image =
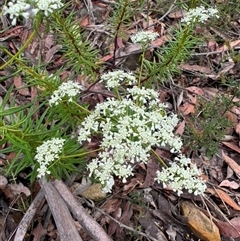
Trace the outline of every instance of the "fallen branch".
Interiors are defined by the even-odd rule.
[[[20,222],[16,231],[15,238],[14,236],[14,241],[23,241],[26,235],[27,230],[35,214],[37,209],[44,197],[44,193],[42,189],[38,192],[38,194],[37,195],[29,207],[27,211],[24,215]]]
[[[45,197],[47,201],[51,211],[59,233],[61,241],[82,241],[82,239],[79,234],[73,220],[68,208],[57,190],[54,187],[51,182],[47,182],[45,178],[40,179],[40,184],[45,193]]]
[[[72,193],[68,190],[67,186],[61,181],[57,180],[56,179],[53,183],[53,184],[58,191],[61,196],[67,204],[72,213],[86,232],[89,234],[94,241],[112,241],[112,239],[108,236],[104,230],[86,211],[82,206],[75,198]]]

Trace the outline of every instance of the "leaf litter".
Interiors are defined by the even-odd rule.
[[[234,123],[228,129],[228,134],[232,137],[231,141],[218,141],[218,151],[213,158],[206,157],[204,149],[192,150],[187,142],[183,151],[201,168],[211,186],[204,195],[221,210],[221,215],[207,202],[203,202],[202,198],[184,192],[179,198],[169,187],[165,189],[154,181],[156,172],[160,168],[157,161],[153,158],[145,165],[140,165],[136,170],[135,176],[126,183],[117,180],[112,194],[106,198],[101,192],[97,196],[97,200],[90,195],[96,191],[93,187],[85,196],[78,193],[77,200],[84,205],[88,213],[98,221],[107,233],[114,240],[164,240],[178,241],[183,240],[224,241],[240,238],[240,202],[239,198],[240,154],[239,138],[240,130],[240,123],[239,96],[234,96],[235,92],[229,93],[227,88],[223,85],[225,80],[233,78],[239,79],[239,62],[230,55],[239,50],[240,40],[235,38],[225,43],[225,35],[216,29],[204,27],[198,31],[204,31],[209,39],[206,47],[199,46],[199,52],[192,53],[192,58],[186,63],[180,65],[181,75],[172,78],[173,83],[166,86],[158,85],[162,101],[167,102],[173,106],[174,111],[181,115],[183,119],[179,124],[175,132],[184,138],[186,129],[191,125],[190,119],[200,105],[201,97],[211,103],[218,95],[225,95],[232,99],[232,105],[227,111],[226,117]],[[111,11],[111,5],[115,1],[87,1],[83,3],[76,1],[76,6],[81,27],[89,32],[90,39],[99,49],[102,54],[101,61],[108,66],[115,57],[117,67],[133,70],[139,67],[138,59],[141,54],[141,47],[128,41],[126,36],[118,39],[116,53],[113,45],[109,44],[111,39],[107,30],[109,24],[107,20]],[[30,195],[35,198],[35,191],[39,192],[39,187],[34,189],[25,179],[28,174],[28,170],[24,170],[18,175],[17,180],[12,180],[11,176],[1,177],[0,182],[1,199],[0,204],[4,227],[0,229],[1,237],[14,235],[14,230],[5,224],[12,222],[12,226],[17,227],[27,210],[16,210],[26,202],[31,202]],[[150,25],[161,35],[152,42],[148,52],[148,58],[152,60],[155,50],[168,43],[171,38],[171,28],[185,15],[184,11],[174,10],[167,4],[171,8],[166,9],[162,6],[165,12],[160,16],[153,12],[137,14],[129,27],[123,30],[127,36],[137,31],[138,27],[146,28]],[[47,35],[45,30],[46,26],[42,25],[38,32],[41,38],[35,38],[25,50],[24,55],[34,66],[40,58],[46,62],[49,73],[64,65],[65,60],[60,51],[62,46],[56,44],[55,40],[57,33],[52,32]],[[43,200],[36,205],[35,220],[32,221],[33,228],[28,230],[28,236],[34,236],[33,240],[59,240],[57,228],[48,209]],[[23,79],[20,75],[3,80],[6,75],[11,75],[13,70],[7,69],[0,69],[0,85],[3,90],[8,88],[13,82],[16,88],[11,94],[16,97],[18,106],[29,103],[38,95],[37,90],[26,86]],[[0,32],[1,45],[8,46],[10,53],[15,54],[21,45],[25,43],[32,30],[20,25]],[[107,92],[101,84],[95,84],[91,90],[91,94],[85,97],[90,106],[94,106],[99,102],[104,102],[105,96],[113,94]],[[160,149],[155,151],[167,162],[174,158],[168,150]],[[8,155],[0,153],[1,166],[7,165]],[[95,24],[103,24],[100,32],[95,36],[90,33],[98,28]],[[87,86],[92,86],[80,74],[77,78]],[[194,122],[194,128],[199,136],[203,133]],[[71,71],[63,68],[62,75],[72,75]],[[233,22],[235,31],[240,29],[239,22]],[[83,177],[74,177],[74,184],[78,184]],[[150,1],[152,9],[159,8],[154,1]],[[2,65],[6,56],[0,51],[1,58],[0,63]],[[0,152],[9,144],[1,143]],[[220,41],[214,41],[214,33],[219,36]],[[84,235],[83,241],[91,240],[89,236]],[[84,233],[83,228],[79,227],[80,233]],[[92,14],[87,10],[92,6]],[[70,188],[75,192],[73,183]],[[203,118],[200,112],[198,119]],[[220,0],[218,4],[226,4]],[[229,168],[234,172],[227,172]],[[16,153],[7,153],[14,156]],[[105,46],[109,47],[107,52]],[[1,97],[4,98],[4,91]]]

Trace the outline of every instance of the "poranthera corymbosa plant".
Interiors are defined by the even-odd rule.
[[[160,51],[155,51],[155,57],[154,61],[149,61],[145,59],[142,62],[144,65],[146,73],[144,77],[148,79],[148,81],[154,82],[159,81],[164,82],[170,79],[172,75],[179,72],[179,65],[185,61],[189,58],[193,49],[201,42],[200,39],[193,34],[196,24],[201,24],[207,21],[209,18],[214,17],[219,18],[217,9],[213,8],[206,8],[202,6],[187,10],[185,17],[182,20],[177,27],[172,28],[173,33],[169,36],[167,44],[163,45]]]
[[[165,147],[176,156],[173,162],[168,166],[159,158],[163,170],[156,173],[156,181],[170,187],[179,194],[185,189],[196,194],[202,194],[207,186],[200,177],[200,172],[190,159],[181,154],[182,140],[174,134],[174,130],[179,121],[176,115],[168,112],[166,106],[159,101],[158,94],[155,90],[144,87],[141,83],[142,75],[144,71],[154,77],[160,73],[161,65],[166,66],[170,63],[172,67],[178,64],[182,55],[178,55],[178,50],[182,51],[191,40],[188,34],[195,24],[202,19],[194,17],[190,22],[186,20],[184,29],[179,32],[180,39],[174,39],[163,52],[165,57],[158,63],[146,63],[143,55],[139,75],[121,70],[111,71],[100,76],[101,80],[109,90],[114,92],[116,98],[108,98],[89,110],[80,97],[85,88],[77,83],[70,77],[63,81],[58,77],[58,72],[52,76],[41,70],[37,71],[26,66],[19,57],[26,46],[25,43],[14,57],[9,54],[11,59],[3,65],[7,66],[13,62],[26,73],[31,84],[36,86],[41,98],[32,104],[14,108],[14,101],[11,102],[10,108],[4,109],[11,93],[11,88],[7,94],[1,108],[0,122],[1,140],[0,144],[8,142],[13,145],[4,150],[4,153],[14,152],[16,155],[10,166],[16,173],[26,168],[31,168],[30,176],[31,180],[45,176],[59,178],[67,176],[72,172],[78,171],[78,166],[89,153],[84,147],[95,137],[99,140],[99,148],[92,152],[97,153],[97,157],[89,160],[84,173],[87,173],[101,183],[105,192],[110,192],[114,183],[115,176],[125,181],[134,174],[135,167],[139,164],[148,162],[156,147]],[[97,53],[88,42],[84,41],[84,34],[74,20],[71,14],[65,19],[57,9],[64,7],[61,1],[49,0],[44,2],[35,0],[18,0],[8,3],[4,9],[4,14],[9,14],[13,25],[19,16],[25,18],[34,18],[35,29],[28,42],[37,34],[37,27],[42,21],[44,16],[48,18],[49,23],[58,34],[62,44],[61,50],[66,61],[66,68],[73,71],[73,76],[79,74],[90,76],[93,82],[96,76],[96,57]],[[141,44],[144,52],[151,41],[157,37],[156,33],[142,31],[131,37],[132,41]],[[121,1],[120,15],[122,24],[126,18],[127,1]],[[164,73],[171,73],[174,67],[165,68]],[[148,73],[150,64],[154,68]],[[36,114],[40,118],[35,118]]]
[[[124,183],[128,177],[133,175],[134,167],[140,163],[147,163],[154,147],[168,147],[172,153],[179,153],[171,167],[167,167],[162,161],[164,168],[162,172],[157,173],[156,180],[170,186],[180,194],[183,188],[188,189],[188,191],[196,194],[203,193],[205,189],[205,183],[199,178],[200,172],[194,165],[192,165],[190,160],[180,154],[182,143],[181,139],[173,134],[174,129],[178,123],[178,119],[176,115],[172,114],[167,114],[165,105],[160,102],[156,91],[142,87],[133,86],[132,88],[127,88],[125,94],[119,99],[108,98],[105,102],[98,104],[95,109],[80,125],[78,139],[81,144],[84,141],[91,142],[91,136],[101,133],[100,151],[97,158],[93,160],[87,165],[91,175],[102,183],[104,192],[110,192],[114,182],[114,176],[120,177]],[[104,76],[104,80],[108,88],[112,88],[112,82],[116,80],[122,74],[118,71],[109,73]],[[114,86],[121,85],[122,78],[119,78],[119,83]],[[132,76],[129,74],[129,79],[133,82]],[[185,175],[187,171],[188,175]]]

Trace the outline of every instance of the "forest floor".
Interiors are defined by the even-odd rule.
[[[71,175],[71,180],[62,179],[65,184],[52,178],[48,184],[37,180],[30,182],[27,177],[31,171],[30,165],[15,174],[11,162],[16,159],[16,152],[11,147],[18,144],[18,140],[13,141],[6,131],[6,126],[10,127],[12,118],[17,118],[18,113],[4,112],[6,106],[10,107],[14,99],[14,107],[31,104],[36,98],[41,106],[41,91],[27,76],[33,70],[43,75],[55,73],[60,70],[61,80],[73,75],[76,81],[84,85],[89,90],[84,101],[93,109],[97,104],[105,101],[108,96],[115,96],[98,80],[101,74],[117,69],[129,71],[139,75],[142,53],[140,46],[131,42],[130,36],[141,29],[159,33],[158,37],[150,43],[144,58],[152,62],[156,57],[156,51],[164,55],[164,47],[169,47],[176,28],[180,25],[186,13],[182,1],[149,0],[145,1],[126,1],[126,7],[133,8],[132,15],[119,24],[118,35],[113,32],[111,18],[114,14],[116,1],[86,1],[74,0],[68,2],[67,8],[62,12],[67,16],[71,11],[86,38],[97,52],[100,67],[95,73],[95,81],[91,83],[91,77],[75,72],[66,64],[67,59],[61,50],[62,45],[58,43],[58,33],[49,27],[44,19],[40,25],[35,37],[25,45],[33,31],[31,20],[18,20],[16,25],[12,27],[8,15],[1,15],[0,30],[0,162],[1,169],[0,182],[0,241],[13,240],[56,241],[62,239],[68,228],[74,233],[74,225],[80,237],[68,240],[102,240],[127,241],[140,240],[179,241],[188,240],[225,241],[240,240],[240,64],[240,0],[232,1],[224,0],[206,1],[209,5],[218,9],[219,18],[210,19],[204,24],[197,24],[194,28],[193,34],[201,40],[189,52],[189,56],[178,63],[170,77],[163,81],[152,81],[148,86],[158,91],[161,102],[167,104],[168,111],[178,115],[180,121],[174,131],[183,141],[182,153],[188,157],[197,165],[208,187],[202,195],[195,195],[184,190],[180,196],[169,187],[164,188],[162,184],[155,183],[156,170],[159,170],[159,162],[153,155],[146,164],[139,164],[134,171],[134,176],[129,177],[125,183],[116,177],[112,192],[104,195],[99,184],[90,184],[85,180],[86,174]],[[174,156],[168,149],[159,147],[154,150],[165,162],[174,161]],[[97,223],[103,228],[98,237],[94,233]],[[98,136],[89,144],[91,149],[97,146]],[[77,210],[87,212],[91,216],[77,216]],[[40,118],[41,111],[31,116],[32,120]],[[143,72],[142,82],[147,82],[147,74]],[[72,217],[65,213],[64,208],[70,209]],[[58,199],[64,199],[63,203],[58,204]],[[20,49],[23,55],[17,56]],[[195,1],[186,1],[186,5]],[[17,158],[21,161],[22,153]],[[4,102],[8,94],[8,101]]]

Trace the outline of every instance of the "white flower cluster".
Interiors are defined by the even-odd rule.
[[[59,155],[62,151],[65,140],[64,139],[56,138],[51,138],[53,139],[44,142],[41,146],[37,147],[36,151],[37,153],[34,158],[39,164],[40,165],[38,169],[37,170],[38,174],[37,177],[40,178],[46,175],[46,174],[50,174],[50,171],[48,171],[48,165],[52,162],[59,158]]]
[[[47,16],[55,10],[62,7],[63,3],[59,0],[29,0],[31,1],[23,0],[13,0],[7,3],[7,5],[3,7],[3,14],[8,14],[10,15],[10,19],[12,19],[12,25],[16,25],[16,23],[17,17],[21,16],[27,19],[32,16],[35,16],[39,11],[43,11],[45,15],[46,16]]]
[[[137,80],[133,74],[129,72],[130,73],[125,73],[125,72],[121,70],[117,70],[115,71],[106,73],[101,76],[101,82],[105,82],[108,89],[112,89],[119,86],[124,85],[133,85],[137,83]]]
[[[134,87],[133,89],[127,89],[127,94],[125,98],[121,100],[117,100],[109,98],[104,102],[97,105],[93,113],[88,116],[83,122],[80,127],[78,140],[81,144],[84,141],[90,141],[90,135],[95,134],[102,133],[102,141],[100,145],[102,150],[99,154],[99,157],[93,160],[88,166],[91,175],[93,175],[105,186],[104,191],[109,192],[112,188],[114,175],[120,178],[125,182],[127,178],[133,174],[133,168],[136,163],[146,163],[149,159],[151,147],[156,146],[168,146],[172,152],[179,152],[182,145],[181,139],[173,134],[174,129],[178,123],[178,119],[176,115],[167,116],[165,110],[165,106],[158,101],[158,93],[154,91],[143,88]],[[134,100],[140,100],[145,105],[137,105]]]
[[[214,16],[218,18],[219,18],[218,11],[218,10],[214,8],[210,8],[206,9],[205,8],[204,6],[201,6],[194,9],[191,9],[189,10],[181,21],[182,22],[186,23],[188,25],[192,22],[199,21],[197,22],[203,23],[209,19],[210,18]]]
[[[69,81],[61,84],[58,89],[54,91],[52,95],[50,100],[49,101],[50,106],[54,105],[58,105],[61,100],[65,97],[68,97],[68,102],[72,102],[73,100],[72,98],[79,94],[79,90],[83,90],[83,86],[82,86],[78,84],[73,82],[73,81]]]
[[[133,35],[130,37],[133,43],[137,43],[144,44],[150,43],[158,37],[160,35],[156,32],[145,31],[141,31],[139,32],[134,35]]]
[[[163,188],[167,187],[167,185],[173,189],[173,191],[177,191],[178,195],[182,194],[183,193],[182,189],[187,189],[189,193],[194,193],[194,195],[203,194],[206,188],[206,186],[205,182],[201,179],[199,177],[201,174],[197,167],[191,163],[191,159],[187,158],[182,155],[178,155],[180,156],[175,158],[175,162],[172,162],[170,167],[166,168],[163,168],[162,172],[157,171],[157,176],[156,180],[159,182],[163,183]]]

